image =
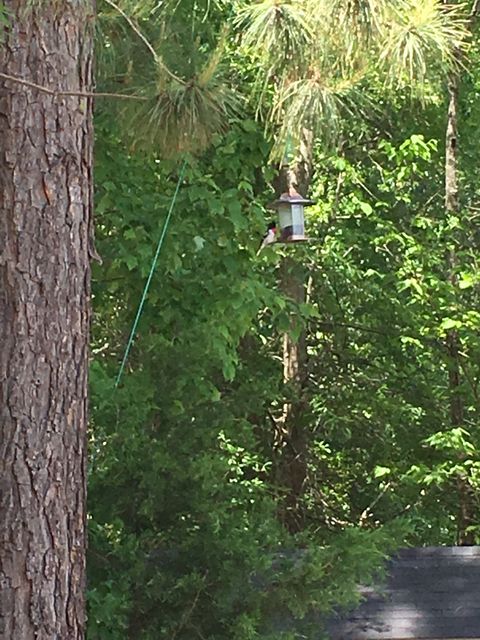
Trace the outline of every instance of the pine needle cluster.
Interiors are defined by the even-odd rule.
[[[258,115],[264,119],[275,144],[274,155],[281,157],[286,146],[298,147],[306,129],[328,145],[336,141],[343,121],[350,115],[375,107],[369,103],[368,87],[372,79],[383,83],[386,91],[407,91],[421,98],[429,87],[461,62],[462,54],[468,46],[468,22],[465,4],[448,5],[440,0],[237,0],[141,0],[101,0],[98,34],[100,67],[104,70],[103,81],[109,89],[118,89],[144,96],[145,103],[121,106],[120,111],[135,147],[153,145],[166,156],[205,148],[215,134],[223,132],[232,118],[237,118],[244,95],[256,102]],[[255,78],[249,89],[232,83],[232,49],[237,60],[249,61]]]
[[[124,130],[133,148],[155,149],[165,157],[176,156],[180,153],[203,151],[216,134],[224,132],[230,120],[238,114],[240,97],[227,80],[226,66],[222,64],[225,47],[226,32],[222,25],[210,25],[207,20],[210,11],[226,4],[221,0],[210,0],[202,7],[198,7],[198,23],[187,24],[182,15],[186,4],[173,0],[139,2],[135,0],[103,0],[98,23],[98,54],[101,83],[110,89],[123,85],[121,90],[145,98],[141,104],[126,101],[116,106],[119,116],[125,124]]]
[[[368,83],[373,78],[384,83],[386,90],[409,91],[422,98],[428,84],[444,77],[461,59],[460,53],[468,46],[468,30],[465,5],[447,5],[439,0],[261,0],[244,6],[237,17],[237,26],[243,30],[241,40],[245,52],[255,60],[258,68],[256,94],[260,111],[267,111],[267,121],[272,128],[277,142],[274,151],[280,158],[287,143],[299,146],[306,128],[328,145],[336,139],[341,121],[352,112],[366,109],[368,99]]]

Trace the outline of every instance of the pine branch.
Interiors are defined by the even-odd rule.
[[[113,0],[105,0],[105,2],[117,11],[124,18],[135,33],[141,39],[152,55],[154,60],[155,64],[164,70],[170,78],[183,85],[187,85],[184,81],[173,73],[163,62],[152,45],[135,23]]]
[[[471,29],[473,27],[473,23],[478,16],[480,12],[480,0],[475,0],[472,7],[470,14],[470,25]]]
[[[110,92],[93,92],[71,91],[62,91],[51,89],[25,79],[0,72],[0,78],[37,90],[41,92],[55,97],[64,96],[82,97],[89,98],[105,97],[141,101],[147,101],[146,97]]]
[[[367,520],[372,514],[372,510],[384,495],[385,495],[392,485],[392,481],[388,481],[380,492],[375,498],[370,505],[365,508],[361,514],[358,523],[360,527],[365,525]]]

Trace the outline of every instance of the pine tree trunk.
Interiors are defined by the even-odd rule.
[[[307,458],[306,415],[309,406],[305,396],[306,370],[306,342],[304,330],[296,339],[291,335],[296,333],[298,320],[292,317],[290,331],[283,335],[283,380],[286,386],[287,398],[283,406],[283,414],[277,425],[276,449],[277,453],[277,481],[283,492],[283,498],[280,504],[281,519],[288,529],[293,533],[302,529],[304,522],[304,516],[301,502],[307,478]],[[285,257],[281,266],[281,288],[284,294],[298,305],[305,301],[305,278],[302,267],[291,258]]]
[[[87,384],[90,279],[89,254],[92,199],[92,100],[80,97],[53,96],[20,84],[0,79],[0,518],[0,637],[4,640],[76,640],[84,637],[85,535]],[[11,22],[0,48],[0,71],[58,91],[84,91],[92,89],[92,33],[93,7],[89,0],[6,0]]]
[[[288,397],[283,406],[283,414],[277,425],[275,447],[277,452],[276,479],[283,492],[283,498],[280,502],[280,517],[289,531],[294,532],[301,530],[304,524],[304,515],[301,502],[307,480],[307,464],[308,442],[306,428],[308,405],[305,395],[307,376],[306,336],[304,331],[297,332],[298,319],[292,316],[290,331],[283,335],[283,380],[286,386]],[[281,184],[277,186],[278,192],[287,191],[289,187],[293,187],[306,198],[310,186],[312,167],[312,152],[313,140],[311,132],[306,132],[299,153],[299,157],[295,163],[285,169],[281,178]],[[305,302],[305,275],[303,266],[291,257],[286,257],[282,262],[280,276],[280,287],[285,296],[293,301],[298,305]]]

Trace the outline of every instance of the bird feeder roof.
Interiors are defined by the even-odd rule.
[[[302,204],[306,206],[314,204],[314,201],[305,198],[300,194],[291,186],[288,191],[281,194],[280,197],[268,205],[268,208],[277,208],[283,204]]]

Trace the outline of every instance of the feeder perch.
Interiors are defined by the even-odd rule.
[[[277,242],[304,242],[310,240],[305,234],[304,207],[315,203],[311,200],[306,199],[302,196],[291,186],[289,191],[282,194],[278,199],[271,203],[268,207],[277,211],[278,215],[280,230],[280,236]]]

